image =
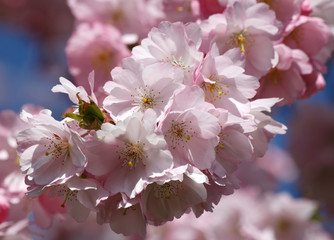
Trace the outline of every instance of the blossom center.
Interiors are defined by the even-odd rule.
[[[181,182],[177,181],[172,181],[165,183],[162,185],[156,184],[153,190],[156,198],[165,199],[170,199],[172,195],[173,196],[176,196],[179,192],[179,191],[183,189]]]
[[[77,199],[77,195],[78,191],[76,190],[70,190],[67,186],[63,185],[59,190],[58,188],[57,195],[59,196],[63,198],[64,198],[64,200],[60,207],[64,208],[65,207],[67,202],[69,201],[72,202],[76,200]]]
[[[152,88],[148,88],[147,84],[144,88],[140,87],[139,88],[135,88],[135,90],[137,93],[137,95],[131,95],[131,96],[133,99],[132,104],[138,106],[141,111],[151,108],[153,109],[159,102],[163,102],[163,100],[159,101],[157,98],[161,93],[159,92],[155,93],[155,92]]]
[[[137,163],[143,160],[145,156],[143,148],[145,144],[143,143],[137,142],[136,144],[128,143],[126,145],[124,149],[120,155],[123,159],[123,166],[126,165],[132,169],[134,169],[137,165]]]
[[[64,156],[68,156],[69,154],[69,144],[67,140],[63,139],[58,135],[57,134],[53,134],[53,137],[49,138],[48,136],[47,140],[49,140],[49,144],[44,146],[47,147],[47,151],[45,153],[46,156],[51,156],[53,160],[57,160],[62,157]],[[63,165],[64,163],[64,158],[63,160]]]
[[[232,45],[236,47],[240,47],[241,52],[245,53],[250,46],[251,48],[252,42],[254,42],[255,41],[253,37],[252,38],[251,33],[248,32],[246,28],[241,31],[236,33],[233,33],[232,36]]]
[[[186,66],[186,65],[183,60],[182,57],[183,59],[183,54],[181,54],[179,58],[177,58],[172,54],[171,53],[171,57],[166,57],[166,61],[165,59],[162,59],[163,62],[165,62],[169,63],[174,66],[179,67],[180,67],[184,70],[188,72],[190,72],[190,65]]]
[[[113,10],[110,20],[107,22],[111,25],[113,25],[117,23],[118,22],[119,22],[124,19],[125,15],[123,11],[121,10],[123,9],[116,9],[114,12]]]
[[[184,147],[184,143],[187,143],[195,133],[191,127],[188,127],[188,124],[184,121],[177,122],[173,120],[171,126],[168,131],[168,133],[172,143],[172,148],[175,149],[177,145],[180,145],[180,143],[182,147]],[[191,121],[188,122],[191,124]]]
[[[225,142],[226,140],[229,136],[229,134],[225,134],[221,131],[218,136],[219,136],[219,141],[217,147],[222,150],[226,149],[225,148]]]
[[[207,97],[206,96],[206,100],[211,102],[212,103],[217,100],[220,99],[221,99],[222,96],[227,95],[227,94],[229,91],[229,85],[224,85],[218,82],[223,79],[225,79],[223,77],[221,78],[217,77],[216,74],[212,74],[209,78],[209,80],[212,82],[204,82],[203,87]]]
[[[92,60],[92,64],[94,68],[109,70],[113,56],[112,55],[108,50],[102,50],[98,51],[94,58]]]

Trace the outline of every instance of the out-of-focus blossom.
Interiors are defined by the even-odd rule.
[[[70,72],[78,85],[84,86],[87,91],[89,90],[88,82],[87,80],[90,72],[94,70],[95,85],[96,91],[104,85],[104,83],[111,79],[110,73],[113,68],[121,65],[121,60],[130,55],[130,52],[126,46],[122,41],[121,34],[118,29],[109,25],[95,22],[93,23],[82,23],[77,26],[68,42],[65,50],[67,55]]]
[[[118,0],[67,0],[68,4],[77,21],[80,22],[100,22],[105,24],[109,24],[117,28],[123,34],[123,41],[127,44],[133,44],[138,42],[143,38],[144,38],[151,28],[157,24],[157,20],[160,20],[163,16],[159,6],[152,1],[138,0],[132,0],[128,1]],[[134,16],[136,16],[136,21],[132,20]]]
[[[264,156],[253,161],[242,162],[239,166],[235,174],[239,180],[241,187],[251,186],[255,186],[266,191],[275,191],[278,184],[284,183],[287,184],[292,183],[298,179],[299,173],[297,166],[292,158],[289,153],[278,147],[274,145],[270,144],[268,150]]]
[[[260,87],[257,93],[257,98],[276,97],[282,98],[282,100],[276,105],[280,106],[284,105],[291,104],[296,101],[297,98],[302,98],[307,90],[307,86],[303,75],[311,74],[313,70],[312,66],[309,62],[309,58],[304,52],[299,49],[291,49],[287,46],[283,44],[275,45],[275,49],[278,54],[279,59],[277,65],[269,71],[269,73],[262,77],[260,81]]]
[[[245,190],[239,190],[231,196],[224,197],[217,206],[213,213],[205,213],[202,217],[197,219],[191,214],[187,214],[179,219],[159,227],[148,227],[147,239],[175,240],[192,239],[198,239],[213,240],[217,239],[242,240],[289,240],[294,239],[303,240],[310,239],[309,236],[319,236],[323,235],[324,239],[331,239],[321,228],[319,222],[313,221],[312,216],[317,206],[314,202],[308,200],[294,199],[286,194],[275,194],[269,193],[262,195],[254,189],[247,189]],[[294,210],[298,209],[298,213]]]
[[[331,212],[334,213],[334,197],[331,191],[334,178],[334,150],[333,146],[334,132],[334,119],[333,108],[328,106],[327,107],[313,104],[315,105],[305,105],[299,108],[292,120],[290,127],[291,131],[290,150],[295,161],[300,170],[300,178],[301,186],[305,196],[319,200],[322,205]]]

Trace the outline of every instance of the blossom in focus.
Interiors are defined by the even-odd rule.
[[[158,117],[164,113],[166,107],[177,90],[182,89],[183,88],[182,81],[183,74],[180,69],[171,72],[169,66],[159,63],[149,65],[145,67],[129,58],[129,59],[124,60],[124,68],[115,68],[111,73],[113,80],[105,84],[104,88],[107,94],[107,96],[103,103],[104,107],[111,115],[114,120],[123,120],[136,112],[143,112],[148,109],[153,109]]]
[[[214,148],[218,143],[219,126],[217,118],[211,114],[205,111],[210,105],[207,106],[204,100],[204,95],[200,88],[196,86],[185,88],[174,97],[173,102],[166,115],[162,120],[159,127],[164,135],[169,148],[173,156],[176,166],[188,163],[192,164],[200,169],[209,169],[215,158],[215,152]]]
[[[39,185],[52,185],[65,180],[73,175],[81,173],[87,163],[86,158],[82,153],[83,141],[79,134],[69,129],[65,123],[58,122],[50,116],[44,115],[46,122],[37,122],[30,128],[19,133],[17,138],[18,144],[18,151],[20,158],[20,162],[21,170],[26,173],[28,179]]]
[[[259,77],[266,73],[272,66],[275,55],[272,42],[280,31],[280,23],[276,20],[274,12],[269,9],[268,5],[261,3],[247,5],[246,2],[240,2],[236,1],[233,5],[229,7],[221,14],[216,14],[209,17],[201,26],[206,38],[205,37],[206,42],[204,46],[210,46],[215,43],[218,47],[220,55],[222,54],[230,49],[235,48],[239,49],[245,56],[246,60],[245,69],[245,74],[247,74]]]
[[[166,142],[161,134],[155,132],[155,119],[148,114],[137,113],[114,125],[107,123],[103,124],[101,130],[96,133],[97,137],[101,142],[101,147],[97,147],[96,153],[99,154],[100,159],[88,165],[87,169],[90,173],[98,175],[103,175],[107,174],[104,186],[112,195],[119,193],[125,193],[129,198],[133,198],[144,189],[146,184],[152,180],[149,179],[162,176],[173,166],[173,160],[171,154],[167,149]],[[105,168],[99,169],[93,165],[102,164]]]
[[[149,32],[148,37],[143,40],[139,46],[132,49],[132,56],[135,60],[144,64],[150,64],[158,62],[167,64],[171,71],[182,69],[183,71],[183,83],[187,85],[192,85],[193,81],[193,77],[197,68],[202,60],[204,54],[198,50],[201,43],[201,29],[194,23],[183,24],[179,22],[174,23],[166,22],[161,22],[158,27],[154,28]]]

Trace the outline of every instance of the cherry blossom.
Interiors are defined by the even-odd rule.
[[[118,29],[108,25],[104,25],[97,22],[91,24],[87,23],[82,23],[78,25],[69,40],[65,50],[67,57],[70,71],[75,80],[78,85],[82,85],[88,92],[89,88],[87,80],[89,74],[93,69],[95,72],[95,87],[97,88],[102,87],[107,80],[110,80],[110,71],[115,67],[121,65],[121,60],[130,55],[130,52],[122,41],[121,34]]]
[[[169,148],[174,157],[174,161],[179,164],[189,163],[194,165],[200,169],[205,169],[209,168],[215,159],[215,153],[214,148],[218,143],[219,126],[217,118],[205,110],[211,106],[207,106],[204,100],[204,95],[200,88],[196,86],[186,88],[177,94],[175,96],[172,104],[167,114],[161,122],[160,128],[164,135]],[[190,96],[196,96],[196,98],[190,98]]]
[[[166,65],[158,63],[144,67],[131,59],[127,59],[123,62],[125,69],[115,68],[112,73],[113,80],[105,84],[104,88],[108,95],[105,99],[103,104],[105,109],[110,113],[113,119],[117,120],[123,120],[135,112],[143,112],[147,109],[153,109],[159,117],[164,111],[170,100],[176,91],[183,88],[182,81],[182,72],[178,71],[170,71],[170,68]]]
[[[50,116],[48,118],[48,123],[35,123],[32,128],[27,129],[19,133],[17,138],[18,144],[18,152],[20,156],[20,162],[21,170],[27,174],[27,176],[37,184],[42,185],[51,185],[65,180],[73,175],[81,173],[87,163],[86,158],[82,153],[83,141],[79,134],[70,130],[65,123],[58,122]]]
[[[184,74],[183,84],[191,85],[193,81],[193,76],[203,57],[203,53],[198,51],[199,46],[201,42],[201,30],[196,24],[192,23],[185,25],[179,22],[174,23],[166,22],[161,22],[157,28],[153,28],[149,33],[147,38],[142,41],[140,45],[134,48],[132,52],[132,57],[137,61],[143,62],[145,64],[151,64],[157,62],[165,63],[169,66],[171,70],[176,69],[182,69]]]
[[[99,156],[98,164],[104,165],[104,169],[96,169],[95,163],[87,165],[87,171],[99,175],[107,174],[105,182],[104,188],[108,190],[112,195],[118,193],[125,193],[128,197],[133,198],[143,190],[150,178],[162,176],[173,166],[173,160],[162,134],[156,133],[154,129],[155,122],[149,114],[144,115],[140,113],[131,116],[122,121],[120,121],[115,125],[107,123],[103,124],[101,130],[96,133],[97,138],[101,140],[101,147],[97,149],[99,154],[103,153],[104,157]]]

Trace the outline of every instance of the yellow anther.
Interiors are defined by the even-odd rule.
[[[219,96],[223,94],[224,93],[220,91],[218,92]]]
[[[223,144],[219,142],[218,145],[218,147],[224,150],[225,147],[224,144]]]
[[[146,103],[149,101],[144,97],[143,96],[142,100],[145,104]]]
[[[46,157],[47,156],[58,150],[61,150],[58,148],[55,149],[49,152],[45,152]]]
[[[132,161],[129,161],[128,164],[128,166],[132,167],[133,165]]]
[[[241,52],[245,52],[245,46],[244,45],[246,41],[246,39],[241,32],[238,37],[238,43],[240,44]]]

